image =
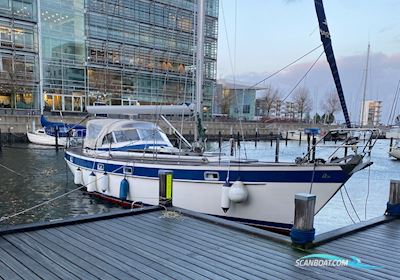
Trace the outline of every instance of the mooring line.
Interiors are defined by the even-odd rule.
[[[21,174],[9,168],[8,167],[1,164],[0,163],[0,167],[1,167],[19,176],[24,178],[26,177]]]

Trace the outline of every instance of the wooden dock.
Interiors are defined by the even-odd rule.
[[[152,207],[142,210],[120,211],[109,214],[75,218],[62,221],[6,228],[0,231],[0,278],[5,279],[192,279],[380,279],[393,279],[400,278],[400,220],[383,217],[361,226],[339,230],[339,239],[332,232],[316,238],[317,247],[309,250],[299,250],[292,248],[290,238],[210,216],[185,211],[181,212],[165,212],[162,208]],[[383,267],[378,269],[357,269],[346,267],[295,267],[296,259],[312,253],[325,253],[344,257],[357,256],[366,264]]]

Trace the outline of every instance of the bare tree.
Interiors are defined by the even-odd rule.
[[[268,118],[270,114],[272,109],[277,105],[277,103],[280,99],[280,92],[278,88],[274,88],[270,85],[261,93],[263,94],[261,99],[262,101],[261,105],[262,109],[266,114],[266,115]]]
[[[293,101],[298,113],[300,116],[300,120],[302,120],[305,113],[309,113],[312,109],[312,101],[310,95],[309,89],[308,89],[304,87],[299,87],[295,92],[293,97]]]
[[[327,117],[332,118],[334,114],[335,113],[339,111],[341,107],[340,106],[340,101],[338,97],[337,91],[335,89],[331,89],[328,94],[328,98],[326,99],[321,102],[321,108],[322,108],[324,112],[325,118],[324,122],[326,122],[326,119]]]

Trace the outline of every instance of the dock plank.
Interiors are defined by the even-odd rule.
[[[48,258],[46,254],[42,254],[40,251],[36,251],[23,241],[18,238],[19,234],[14,236],[7,236],[4,238],[8,241],[21,251],[25,253],[29,258],[33,259],[40,264],[49,272],[49,277],[53,274],[57,275],[61,279],[80,279],[76,275],[72,274],[57,263]]]
[[[101,278],[108,279],[119,280],[111,274],[106,271],[88,263],[83,257],[79,256],[59,245],[60,242],[54,242],[51,240],[46,238],[39,233],[41,232],[28,232],[30,233],[25,233],[33,239],[39,242],[44,246],[50,248],[65,259],[69,261],[83,270],[92,275],[97,276]]]
[[[23,279],[14,271],[1,261],[0,262],[0,271],[1,271],[0,275],[0,279],[13,279],[18,280]],[[0,253],[1,255],[1,250]]]
[[[29,256],[25,251],[20,249],[6,239],[8,243],[7,245],[3,244],[2,249],[12,256],[18,256],[18,261],[23,265],[28,268],[40,278],[44,278],[61,279],[60,277],[42,265],[42,263],[38,262],[38,260]]]
[[[81,279],[92,280],[99,279],[92,274],[87,271],[83,269],[79,266],[70,261],[66,255],[61,252],[57,253],[57,249],[52,246],[49,246],[48,242],[44,243],[39,243],[40,239],[38,240],[32,237],[25,233],[16,234],[19,238],[34,249],[39,251],[53,261],[64,268],[72,273]]]
[[[123,232],[119,232],[113,231],[113,228],[104,228],[94,223],[86,226],[91,227],[91,232],[94,234],[98,233],[99,234],[105,235],[117,233],[123,237],[123,240],[119,237],[111,242],[121,243],[122,240],[125,244],[123,245],[130,250],[134,251],[139,249],[141,253],[153,258],[156,264],[160,264],[164,265],[177,272],[181,275],[182,279],[188,278],[193,279],[209,279],[205,275],[209,274],[208,270],[201,268],[201,263],[197,266],[193,265],[187,261],[185,255],[174,254],[174,252],[166,251],[164,247],[155,246],[154,243],[150,243],[143,239],[142,234],[139,239],[135,233],[136,232],[132,232],[128,235]],[[131,237],[130,239],[127,237]]]
[[[396,260],[400,257],[400,220],[394,220],[372,226],[336,239],[331,237],[330,242],[309,250],[297,250],[288,245],[287,239],[280,240],[276,236],[266,235],[242,225],[236,227],[231,224],[218,223],[218,218],[185,213],[175,218],[166,218],[159,209],[135,214],[122,213],[114,217],[109,215],[103,220],[101,216],[83,221],[60,223],[48,226],[42,224],[36,230],[26,226],[21,230],[9,230],[0,236],[0,279],[141,279],[145,280],[160,279],[166,280],[207,279],[246,279],[250,280],[259,279],[400,279],[400,270]],[[326,253],[348,258],[352,256],[358,257],[366,264],[383,266],[376,270],[355,269],[347,267],[295,267],[295,260],[312,253]]]
[[[276,277],[282,277],[286,278],[291,272],[295,272],[301,275],[291,275],[295,278],[299,276],[306,280],[309,273],[305,272],[300,269],[293,266],[293,261],[286,256],[280,260],[273,259],[274,253],[278,253],[275,247],[275,252],[270,253],[264,249],[260,249],[257,253],[252,254],[247,246],[242,246],[238,244],[235,238],[231,239],[231,234],[235,235],[236,231],[229,231],[225,232],[225,238],[222,239],[216,238],[212,235],[212,227],[208,235],[200,235],[199,231],[189,230],[185,223],[176,222],[173,235],[169,235],[162,231],[163,227],[162,222],[156,223],[157,220],[147,219],[142,219],[139,217],[133,223],[127,219],[123,219],[115,222],[122,226],[128,224],[128,229],[133,230],[134,228],[144,230],[149,228],[153,228],[157,235],[156,237],[162,237],[161,243],[172,243],[171,246],[184,246],[191,249],[199,256],[206,257],[211,262],[227,262],[230,266],[250,268],[252,272],[260,272],[269,274]],[[284,263],[291,263],[287,266],[288,270],[283,273],[279,267],[284,265]],[[269,265],[265,261],[267,258],[274,265]],[[182,232],[177,227],[181,225]],[[249,237],[249,241],[251,244],[251,238]]]
[[[22,278],[25,279],[32,279],[36,280],[37,279],[41,279],[41,278],[28,268],[28,267],[21,263],[15,258],[6,251],[2,249],[0,251],[0,261],[6,264],[13,271]],[[1,246],[3,249],[4,243],[5,242],[1,242]],[[2,271],[0,271],[0,276],[4,277],[3,276]]]
[[[64,240],[57,232],[56,228],[54,229],[47,229],[38,233],[45,237],[51,241],[56,242],[62,247],[79,256],[86,262],[93,266],[105,271],[110,274],[115,278],[120,279],[127,279],[131,278],[138,279],[125,271],[125,267],[121,268],[119,262],[111,259],[106,258],[100,254],[95,250],[88,250],[90,249],[80,247],[80,245],[73,241],[68,240]]]

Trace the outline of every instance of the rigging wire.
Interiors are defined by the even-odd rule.
[[[395,117],[395,113],[397,109],[398,99],[400,91],[400,81],[399,79],[397,86],[394,98],[394,102],[392,104],[390,114],[388,119],[388,123],[386,124],[393,124],[394,122]]]
[[[356,223],[354,219],[352,217],[350,213],[351,212],[349,212],[347,207],[343,196],[342,189],[340,189],[340,193],[344,207],[349,217],[353,223],[354,224]]]
[[[323,45],[321,43],[320,45],[314,48],[308,52],[290,63],[278,70],[271,74],[265,78],[257,82],[250,87],[248,88],[251,89],[264,82],[269,79],[278,74],[284,70],[288,68],[302,59],[312,53],[318,49]],[[322,57],[322,54],[321,55]]]
[[[324,54],[324,50],[317,58],[309,68],[306,72],[296,84],[292,89],[285,97],[282,101],[283,102],[292,94],[302,81],[306,78],[309,73],[319,60],[322,56]]]
[[[348,193],[346,186],[344,185],[343,187],[348,198],[351,206],[358,220],[361,222],[361,220],[357,212],[351,199]]]
[[[367,206],[370,190],[370,176],[371,168],[369,165],[368,170],[368,174],[367,189],[367,193],[365,202],[364,213],[364,220],[368,219],[367,218]]]

